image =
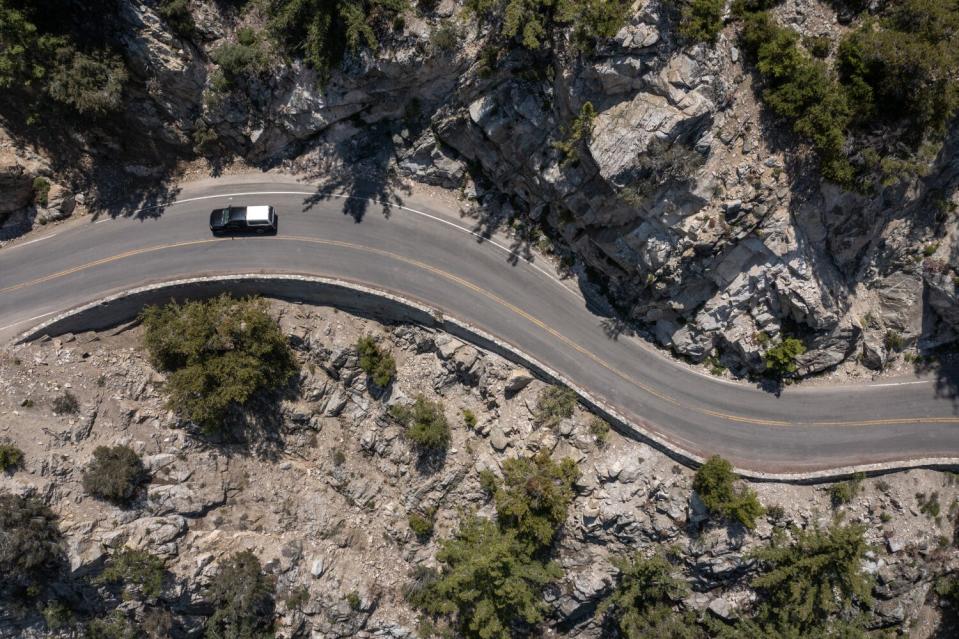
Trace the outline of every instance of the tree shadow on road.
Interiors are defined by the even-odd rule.
[[[122,217],[140,220],[156,219],[162,216],[169,205],[175,202],[182,189],[176,183],[176,178],[170,175],[166,175],[159,179],[127,181],[128,191],[106,202],[101,202],[93,214],[93,221],[108,218],[118,218]]]
[[[947,353],[937,358],[923,359],[914,364],[914,370],[917,376],[930,375],[935,376],[935,394],[936,398],[951,400],[953,407],[953,412],[959,414],[959,357],[954,353]]]
[[[361,223],[372,207],[380,207],[382,215],[388,218],[395,207],[402,207],[404,203],[403,197],[411,192],[398,176],[393,161],[396,146],[388,123],[366,128],[327,149],[322,148],[314,149],[313,153],[316,157],[314,164],[306,173],[309,181],[322,183],[316,193],[304,201],[303,210],[308,211],[317,203],[337,199],[343,202],[342,212],[353,218],[356,223]]]

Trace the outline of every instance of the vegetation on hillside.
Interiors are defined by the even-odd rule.
[[[466,7],[481,23],[493,26],[504,39],[516,41],[528,49],[535,50],[549,46],[557,29],[570,29],[574,43],[582,47],[589,47],[596,39],[609,38],[616,34],[626,21],[631,4],[626,0],[466,0]]]
[[[570,389],[562,386],[550,386],[543,390],[539,395],[534,413],[534,420],[537,425],[549,428],[554,428],[563,420],[572,416],[578,399],[576,393]]]
[[[407,0],[281,0],[268,4],[269,20],[269,30],[289,55],[303,58],[322,76],[328,75],[331,70],[338,66],[348,52],[356,52],[363,48],[375,50],[384,33],[398,26],[396,21],[408,7]]]
[[[64,556],[64,545],[55,514],[39,499],[32,497],[24,497],[8,493],[0,493],[0,568],[3,578],[0,588],[0,595],[38,589],[44,582],[45,578],[57,569]]]
[[[755,527],[757,518],[763,515],[764,510],[753,490],[744,486],[737,489],[735,485],[737,478],[733,472],[731,464],[726,460],[718,456],[713,456],[698,469],[694,477],[693,488],[709,511],[725,518],[738,521],[749,529]]]
[[[0,88],[9,91],[29,110],[46,110],[45,102],[61,105],[74,112],[85,115],[104,115],[121,107],[123,90],[129,75],[123,62],[107,45],[88,34],[82,39],[83,29],[77,7],[41,1],[15,0],[0,0]],[[91,6],[83,10],[96,11],[99,7]]]
[[[170,408],[208,432],[222,431],[225,427],[225,419],[230,409],[246,405],[256,393],[278,389],[284,386],[297,369],[292,353],[276,321],[269,315],[267,303],[257,298],[235,299],[226,294],[214,299],[149,307],[140,315],[145,327],[144,344],[155,367],[170,374],[164,386]]]
[[[760,596],[752,616],[736,624],[736,637],[865,637],[858,613],[871,604],[872,579],[862,571],[862,561],[869,547],[863,539],[864,527],[857,524],[844,525],[838,519],[825,529],[812,528],[804,530],[792,529],[787,534],[778,530],[769,546],[758,551],[755,556],[760,565],[760,574],[750,583]]]
[[[530,625],[543,621],[546,605],[542,598],[543,588],[563,575],[561,569],[549,559],[551,545],[557,532],[566,520],[567,510],[573,498],[572,486],[579,472],[572,460],[553,461],[545,449],[532,457],[508,460],[503,464],[504,478],[501,483],[488,473],[484,481],[495,495],[497,518],[495,522],[469,515],[453,537],[443,541],[437,559],[443,566],[442,572],[422,575],[408,596],[412,604],[440,623],[454,627],[463,637],[482,639],[508,639],[517,625]]]
[[[767,369],[772,373],[780,377],[794,372],[798,369],[797,359],[806,352],[806,348],[802,341],[792,337],[787,337],[780,342],[767,350],[764,357]]]
[[[357,342],[356,347],[359,358],[359,365],[377,387],[384,388],[394,380],[396,375],[396,366],[395,361],[391,353],[380,348],[370,334],[360,338]]]
[[[95,583],[102,584],[121,585],[123,590],[125,600],[146,598],[154,599],[160,596],[163,588],[166,573],[163,560],[143,550],[137,550],[125,548],[116,553],[109,559],[103,572],[95,579]]]
[[[256,31],[250,28],[241,28],[237,32],[235,41],[226,43],[211,51],[210,56],[212,60],[218,67],[217,72],[211,79],[213,88],[218,91],[225,91],[266,72],[269,68],[269,57]]]
[[[273,579],[265,574],[257,557],[250,550],[237,553],[221,561],[216,575],[212,580],[206,592],[207,599],[214,611],[206,622],[206,639],[265,639],[272,636],[275,607],[275,585]]]
[[[127,446],[119,445],[113,447],[99,446],[94,450],[93,459],[84,470],[82,480],[84,490],[90,495],[122,506],[130,503],[140,485],[147,480],[146,470],[138,454]]]
[[[869,188],[872,174],[878,171],[886,185],[912,174],[921,174],[959,108],[959,0],[908,0],[886,4],[877,16],[862,18],[858,27],[843,37],[833,64],[819,59],[829,54],[814,39],[802,43],[797,32],[779,24],[768,10],[778,2],[767,0],[745,0],[736,4],[736,13],[743,18],[740,40],[762,79],[762,99],[772,112],[790,123],[795,132],[810,142],[819,156],[823,177],[847,187]],[[884,136],[877,146],[851,147],[850,135],[874,132],[881,126]]]
[[[532,456],[508,459],[503,462],[503,481],[494,494],[498,520],[502,526],[516,531],[518,539],[529,544],[532,551],[551,546],[555,534],[565,521],[568,508],[573,498],[573,485],[580,474],[574,462],[568,458],[555,462],[545,449]]]
[[[614,565],[619,572],[614,590],[601,604],[599,612],[612,626],[611,631],[626,639],[642,637],[655,637],[659,639],[697,639],[704,636],[702,630],[696,627],[695,618],[688,614],[674,612],[674,606],[682,600],[689,590],[683,580],[674,576],[675,569],[666,558],[658,554],[648,558],[637,552],[633,556],[614,561]]]
[[[546,606],[541,593],[547,584],[561,577],[562,572],[556,564],[533,558],[515,530],[502,528],[490,520],[470,516],[462,524],[453,538],[443,541],[436,558],[443,566],[443,573],[425,575],[409,594],[410,602],[428,615],[446,620],[468,639],[509,639],[514,636],[512,629],[516,623],[530,625],[543,621]]]
[[[567,128],[563,139],[553,142],[553,147],[560,151],[562,158],[562,165],[566,166],[574,163],[579,157],[581,146],[588,143],[592,135],[596,111],[592,103],[587,101],[582,106],[577,116]]]
[[[714,42],[723,26],[723,14],[726,4],[725,0],[690,0],[682,5],[681,18],[679,25],[679,34],[688,40],[696,42]]]
[[[821,171],[826,178],[841,184],[850,185],[854,177],[854,170],[847,156],[846,144],[847,130],[851,122],[852,112],[846,95],[833,73],[824,62],[816,59],[801,47],[799,34],[791,29],[780,26],[769,12],[747,13],[743,23],[741,39],[744,48],[754,61],[763,81],[762,97],[764,102],[774,113],[790,122],[794,132],[810,140],[819,155]]]
[[[23,452],[16,446],[11,443],[4,441],[0,441],[0,471],[13,471],[21,467],[24,457]]]
[[[396,404],[390,407],[389,413],[391,417],[406,427],[406,437],[424,453],[435,453],[445,451],[450,442],[450,429],[445,414],[445,408],[442,403],[429,401],[422,395],[418,395],[411,406]]]

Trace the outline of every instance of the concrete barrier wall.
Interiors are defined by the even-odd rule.
[[[595,397],[572,380],[546,366],[514,346],[463,321],[444,315],[440,310],[423,303],[380,290],[341,280],[312,276],[251,274],[192,278],[160,283],[129,290],[59,314],[24,333],[17,339],[19,343],[71,333],[106,330],[135,319],[144,307],[168,303],[173,300],[202,299],[228,293],[238,296],[256,295],[322,306],[330,306],[385,323],[393,322],[412,323],[440,330],[527,369],[545,381],[562,384],[575,391],[585,406],[608,421],[618,432],[648,444],[688,467],[698,467],[705,459],[686,451],[659,434],[650,423],[625,418],[612,406]],[[777,474],[756,472],[746,468],[736,469],[737,473],[752,480],[797,483],[816,483],[846,479],[857,473],[873,475],[913,468],[959,469],[959,458],[944,459],[918,459],[831,469],[804,473]]]

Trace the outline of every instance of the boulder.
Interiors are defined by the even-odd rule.
[[[0,219],[5,214],[27,206],[33,200],[33,178],[17,160],[13,154],[0,151]]]
[[[504,390],[508,396],[513,395],[521,391],[533,381],[534,377],[525,369],[513,369],[508,375]]]
[[[828,334],[817,337],[810,341],[807,352],[797,358],[797,372],[801,375],[807,375],[829,369],[843,361],[856,350],[860,340],[862,331],[859,326],[849,323],[844,323]]]
[[[47,205],[39,207],[36,219],[39,223],[44,224],[64,219],[70,216],[75,209],[76,205],[75,195],[63,186],[56,184],[51,184],[47,197]]]

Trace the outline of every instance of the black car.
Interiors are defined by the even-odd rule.
[[[241,233],[274,234],[277,230],[277,217],[273,206],[259,205],[261,206],[230,206],[225,208],[213,210],[210,216],[210,229],[214,234]]]

